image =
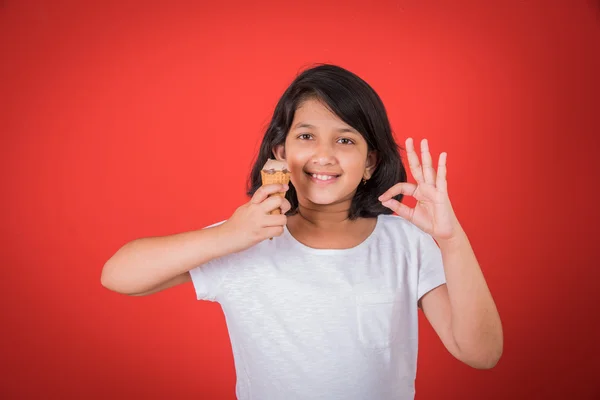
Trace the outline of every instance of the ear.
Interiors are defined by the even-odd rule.
[[[365,180],[369,180],[372,176],[377,166],[378,160],[377,152],[374,150],[368,153],[364,172],[363,177]]]
[[[286,159],[285,152],[285,146],[282,144],[275,146],[273,150],[273,154],[276,160],[283,161]]]

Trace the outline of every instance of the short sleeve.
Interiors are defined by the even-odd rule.
[[[197,300],[202,300],[215,301],[220,292],[229,269],[227,257],[224,257],[212,260],[200,266],[196,267],[189,271],[196,295]]]
[[[419,240],[419,264],[418,287],[417,291],[418,295],[418,300],[420,300],[422,296],[439,286],[446,283],[445,273],[444,272],[441,251],[437,244],[431,235],[423,233]]]
[[[217,258],[206,263],[196,267],[189,271],[196,295],[198,300],[202,300],[215,301],[220,292],[229,269],[230,261],[228,256]],[[224,221],[205,227],[204,229],[212,228],[221,224],[226,221]]]

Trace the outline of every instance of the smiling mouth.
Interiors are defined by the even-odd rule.
[[[314,180],[321,182],[330,182],[335,180],[341,175],[327,175],[317,174],[313,174],[306,172],[306,174]]]

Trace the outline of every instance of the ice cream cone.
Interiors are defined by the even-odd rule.
[[[264,170],[264,168],[261,172],[262,185],[277,184],[289,184],[290,174],[287,170],[280,171]],[[285,192],[279,192],[271,195],[268,197],[275,196],[285,197]],[[281,210],[279,208],[270,212],[271,215],[281,214]]]
[[[261,171],[261,177],[262,185],[277,184],[289,184],[290,178],[290,173],[287,167],[287,163],[283,161],[268,159]],[[281,214],[281,208],[270,211],[270,215],[276,215]],[[285,192],[277,192],[268,196],[278,196],[283,197],[285,196]],[[268,238],[271,240],[274,238]]]

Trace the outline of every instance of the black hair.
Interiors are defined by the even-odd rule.
[[[359,185],[352,201],[348,216],[351,220],[361,217],[375,217],[380,214],[392,214],[391,210],[383,206],[377,198],[397,182],[406,182],[406,171],[399,153],[400,146],[395,142],[383,102],[371,86],[355,74],[338,66],[327,64],[320,64],[299,74],[283,94],[276,106],[270,123],[266,131],[248,181],[248,195],[252,196],[261,185],[261,169],[269,158],[274,158],[273,150],[276,146],[284,144],[294,118],[295,111],[305,100],[318,99],[343,121],[359,132],[367,142],[369,151],[375,150],[377,154],[377,165],[371,178],[365,183]],[[292,205],[288,215],[296,214],[298,206],[298,201],[295,189],[291,183],[285,196]],[[403,195],[397,195],[394,199],[401,201]]]

